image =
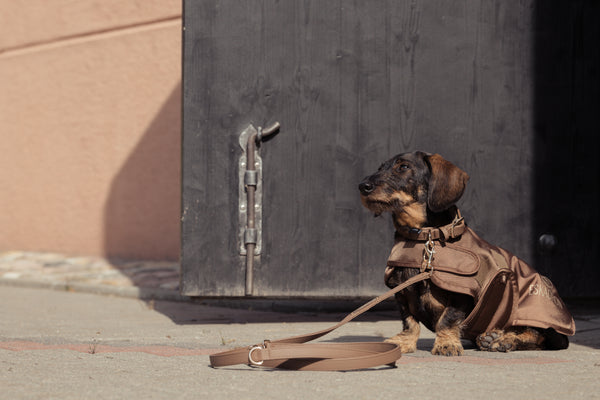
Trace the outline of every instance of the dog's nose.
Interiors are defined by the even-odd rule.
[[[361,194],[366,195],[370,194],[375,189],[375,185],[373,183],[366,181],[364,181],[359,184],[359,192],[360,190]]]

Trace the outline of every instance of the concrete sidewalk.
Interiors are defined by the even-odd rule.
[[[108,284],[81,279],[76,286],[55,284],[62,279],[14,270],[3,276],[0,270],[0,399],[70,399],[177,398],[304,399],[317,397],[329,399],[462,399],[497,398],[520,399],[600,399],[600,310],[589,305],[573,305],[578,331],[567,350],[554,352],[518,352],[505,354],[485,353],[469,347],[462,357],[437,357],[430,354],[434,336],[424,328],[416,353],[404,355],[396,367],[352,372],[313,372],[269,371],[243,366],[215,369],[208,366],[208,353],[323,329],[340,320],[344,315],[331,313],[284,313],[255,311],[209,306],[182,300],[173,289],[148,284],[143,291],[144,301],[135,297],[136,287],[130,282],[127,290],[106,290]],[[395,334],[401,328],[394,312],[374,311],[321,339],[325,341],[374,341]],[[68,267],[61,272],[68,275]]]

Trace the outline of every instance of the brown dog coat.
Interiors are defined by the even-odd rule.
[[[562,334],[571,335],[575,333],[574,321],[551,281],[538,273],[525,262],[504,249],[491,245],[482,239],[466,225],[457,209],[454,223],[438,228],[409,229],[398,231],[395,244],[388,259],[386,273],[386,283],[394,268],[416,268],[424,270],[428,268],[427,259],[424,255],[425,245],[431,237],[435,252],[431,261],[432,274],[431,281],[441,289],[473,296],[475,307],[462,324],[464,338],[473,339],[482,333],[494,329],[503,329],[514,326],[530,326],[544,329],[551,328]]]

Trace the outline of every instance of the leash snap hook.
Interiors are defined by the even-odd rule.
[[[432,261],[436,252],[435,249],[435,244],[431,236],[431,231],[429,231],[428,234],[428,238],[426,244],[425,242],[425,247],[423,255],[423,261],[427,263],[426,264],[423,269],[422,267],[422,273],[426,270],[430,270],[432,273],[433,271]]]

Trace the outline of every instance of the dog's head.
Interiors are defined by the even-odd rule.
[[[428,212],[437,213],[445,211],[457,202],[463,194],[469,177],[467,173],[437,154],[431,154],[418,151],[400,154],[383,163],[373,175],[367,177],[359,184],[359,188],[363,205],[377,216],[384,212],[391,212],[394,216],[396,223],[405,226],[419,228],[427,224]]]

